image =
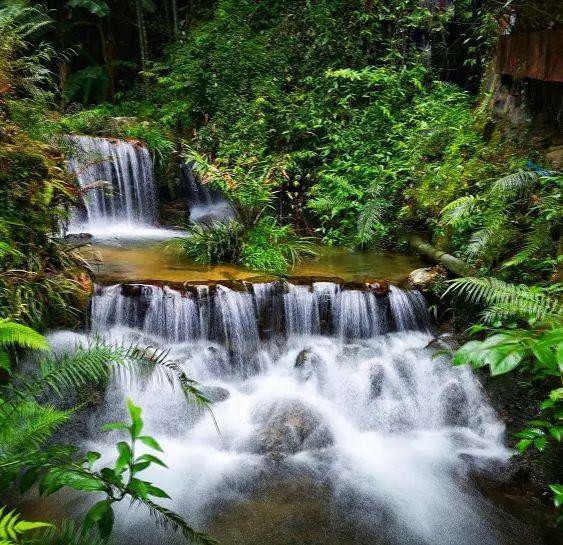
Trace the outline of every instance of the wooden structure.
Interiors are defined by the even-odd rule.
[[[496,62],[496,73],[511,76],[516,79],[529,78],[549,82],[563,82],[563,27],[555,30],[505,35],[500,37],[497,49]]]

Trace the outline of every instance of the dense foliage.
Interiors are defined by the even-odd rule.
[[[265,0],[167,1],[137,0],[54,0],[31,2],[13,0],[0,8],[0,369],[4,373],[0,387],[0,477],[11,484],[25,471],[27,485],[39,479],[46,493],[63,486],[108,493],[90,512],[86,525],[109,535],[114,504],[124,498],[142,502],[190,538],[208,539],[193,533],[183,520],[152,502],[165,493],[136,475],[158,458],[134,458],[132,446],[140,439],[140,409],[129,404],[131,422],[118,425],[130,438],[118,444],[119,455],[114,465],[95,470],[96,452],[83,457],[72,448],[47,448],[55,430],[69,419],[72,411],[45,404],[42,395],[103,382],[112,366],[148,360],[134,349],[96,345],[59,358],[50,353],[43,337],[28,326],[41,330],[77,319],[90,281],[78,257],[59,242],[60,230],[81,193],[66,173],[61,133],[85,133],[145,140],[155,157],[160,187],[176,194],[178,161],[195,161],[201,180],[219,189],[236,212],[228,222],[189,227],[189,236],[169,244],[198,263],[233,262],[258,270],[286,274],[296,260],[311,253],[309,236],[318,236],[325,244],[402,249],[405,233],[422,230],[438,246],[469,262],[483,277],[455,281],[444,297],[463,316],[455,325],[479,322],[469,329],[475,337],[454,356],[454,363],[488,367],[494,376],[513,371],[521,382],[537,385],[541,415],[519,434],[517,448],[544,450],[561,440],[561,334],[560,307],[561,174],[551,170],[529,140],[492,116],[489,87],[481,85],[499,29],[544,30],[558,24],[555,1],[484,2],[465,0],[438,2],[411,0]],[[96,535],[82,536],[80,527],[40,528],[0,509],[0,540],[22,542],[37,531],[41,542],[98,543]],[[150,364],[180,382],[186,392],[205,402],[192,383],[175,368],[152,354]],[[33,377],[20,374],[15,364],[22,349],[37,349],[39,364]],[[563,502],[561,485],[552,484],[556,504]]]

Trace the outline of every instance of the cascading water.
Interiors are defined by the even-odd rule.
[[[233,210],[220,192],[202,183],[201,182],[193,169],[194,162],[189,163],[183,163],[180,167],[180,177],[186,196],[187,202],[189,209],[190,220],[203,223],[210,223],[214,221],[225,220],[234,215]]]
[[[98,287],[91,303],[92,330],[117,340],[163,348],[216,401],[213,410],[220,434],[209,416],[187,405],[182,394],[153,379],[136,386],[115,377],[91,423],[92,431],[122,412],[125,395],[143,407],[147,428],[162,444],[169,469],[155,467],[149,477],[173,497],[168,505],[227,545],[298,544],[458,545],[529,544],[535,542],[518,523],[496,509],[472,488],[471,474],[494,471],[512,455],[503,445],[504,427],[487,402],[470,368],[453,368],[445,356],[435,357],[428,344],[432,339],[423,296],[393,288],[385,296],[370,290],[353,290],[327,281],[304,287],[278,282],[249,285],[245,291],[235,291],[223,286],[193,286],[185,292],[153,286],[133,285]],[[147,521],[145,513],[125,505],[117,518],[119,544],[178,543]],[[74,343],[78,334],[58,334],[50,339],[58,351]],[[100,436],[95,434],[86,448],[100,449]],[[112,441],[104,447],[108,455],[114,450]]]
[[[84,201],[86,213],[86,222],[89,226],[100,222],[119,221],[152,224],[155,220],[156,205],[152,161],[148,149],[137,142],[77,135],[67,136],[71,149],[68,165],[69,170],[74,173],[81,187],[87,189]]]

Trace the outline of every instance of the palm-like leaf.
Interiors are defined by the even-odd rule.
[[[0,403],[0,458],[8,457],[20,452],[36,448],[46,442],[58,428],[68,421],[71,411],[65,411],[57,409],[49,405],[41,405],[31,399],[14,405],[10,404]]]
[[[22,520],[20,515],[14,511],[7,511],[3,505],[0,509],[0,543],[9,544],[15,544],[20,543],[20,536],[25,533],[36,529],[49,527],[53,525],[42,522],[31,522]]]
[[[18,346],[23,348],[27,348],[35,350],[48,350],[49,346],[45,337],[29,327],[5,319],[0,321],[0,346]]]
[[[517,172],[506,176],[495,181],[491,188],[491,194],[506,200],[520,197],[529,193],[537,184],[539,177],[535,172],[520,170]]]
[[[451,202],[444,207],[441,212],[441,217],[442,223],[455,227],[460,225],[465,222],[473,216],[477,209],[477,198],[473,195],[465,195]]]
[[[107,545],[107,541],[97,536],[86,534],[72,521],[64,520],[58,528],[51,528],[40,531],[36,537],[36,543],[43,545]]]
[[[557,294],[557,287],[550,289],[534,286],[518,285],[504,282],[495,278],[487,277],[483,278],[467,277],[450,281],[450,285],[444,295],[451,294],[463,298],[470,303],[486,307],[486,316],[489,320],[496,316],[511,317],[541,320],[558,315],[561,311],[561,304]]]

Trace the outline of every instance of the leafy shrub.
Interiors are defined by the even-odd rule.
[[[209,264],[228,262],[242,265],[249,268],[269,273],[283,275],[303,257],[314,255],[313,247],[309,239],[298,236],[290,226],[280,226],[273,217],[266,216],[261,218],[251,227],[246,227],[238,218],[227,222],[217,222],[209,226],[195,225],[188,227],[188,236],[176,238],[164,244],[167,248],[198,263]]]

